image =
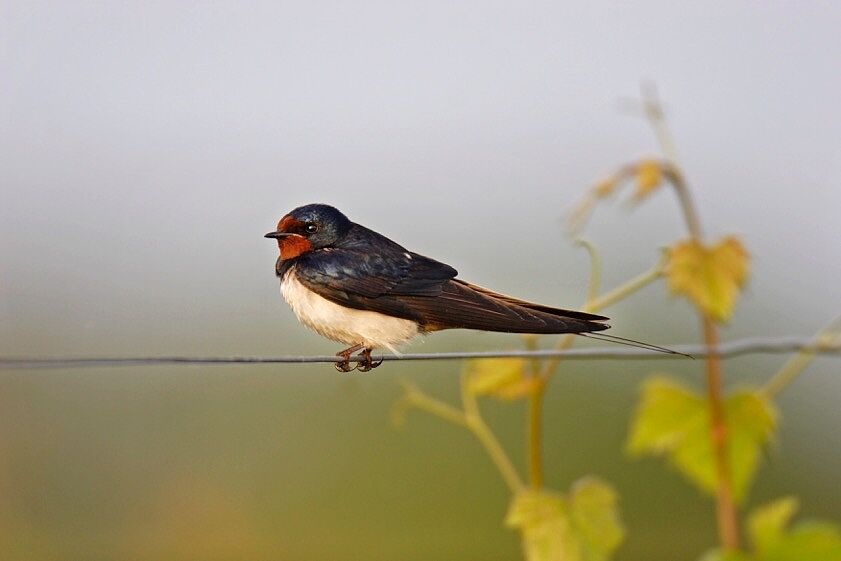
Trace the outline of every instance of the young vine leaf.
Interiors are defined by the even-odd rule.
[[[501,358],[497,359],[481,359],[469,361],[466,365],[467,373],[467,389],[473,394],[479,396],[491,396],[505,400],[512,400],[524,397],[530,393],[536,381],[531,377],[526,376],[526,360],[519,358]]]
[[[726,553],[719,549],[711,551],[703,557],[701,561],[841,561],[841,533],[837,525],[821,521],[811,521],[801,522],[788,529],[790,522],[798,508],[798,500],[793,497],[786,497],[754,509],[748,517],[747,530],[752,546],[752,552],[735,551]]]
[[[710,432],[710,421],[709,405],[703,397],[667,378],[658,377],[649,380],[644,384],[642,398],[632,423],[627,449],[632,456],[652,455],[665,457],[686,477],[703,491],[713,495],[718,485]],[[746,390],[732,393],[724,402],[725,427],[728,432],[728,448],[727,452],[735,500],[742,501],[757,471],[763,447],[769,443],[776,426],[776,413],[772,405],[756,391]]]
[[[625,531],[619,516],[616,493],[608,484],[593,477],[585,477],[575,483],[567,495],[545,490],[527,489],[514,496],[506,518],[506,525],[522,532],[524,552],[527,561],[607,561],[624,539]]]
[[[667,271],[668,286],[673,293],[684,295],[703,312],[719,322],[727,321],[732,315],[736,299],[747,278],[749,271],[749,255],[739,240],[734,237],[729,237],[712,246],[706,246],[694,239],[677,243],[668,252],[669,260]]]

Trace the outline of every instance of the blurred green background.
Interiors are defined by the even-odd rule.
[[[300,327],[281,298],[273,271],[276,247],[262,237],[288,209],[308,202],[327,202],[412,249],[457,266],[462,278],[521,297],[573,308],[584,296],[589,261],[564,238],[563,217],[594,181],[633,158],[657,152],[646,123],[619,110],[644,78],[658,83],[708,235],[737,233],[753,254],[753,278],[723,338],[812,333],[841,312],[838,211],[841,206],[841,127],[837,59],[841,10],[837,5],[633,3],[171,3],[5,2],[0,14],[0,355],[260,355],[333,353],[339,348]],[[401,431],[389,424],[389,410],[404,378],[445,399],[456,400],[459,363],[389,363],[369,375],[339,375],[329,366],[178,367],[0,372],[0,558],[7,560],[333,560],[518,559],[518,536],[502,525],[509,494],[477,443],[465,432],[416,412]],[[666,371],[698,384],[702,364],[680,361],[568,363],[550,386],[546,404],[545,441],[547,484],[563,491],[582,474],[596,474],[616,485],[629,535],[617,559],[693,559],[715,542],[713,505],[657,460],[629,461],[621,451],[640,383],[649,373]],[[823,357],[779,399],[783,425],[746,506],[791,493],[801,496],[803,516],[841,520],[841,417],[838,361]],[[600,207],[585,234],[602,249],[606,288],[653,265],[660,247],[684,234],[671,193],[662,192],[631,213],[619,203]],[[667,345],[698,340],[697,321],[685,302],[669,300],[660,283],[607,311],[617,334]],[[412,351],[485,350],[519,347],[518,337],[447,331],[410,347]],[[486,403],[488,420],[522,468],[524,424],[522,404]],[[785,358],[754,356],[726,362],[729,387],[764,381]]]

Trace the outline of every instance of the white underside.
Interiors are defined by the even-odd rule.
[[[281,279],[281,291],[285,299],[301,322],[321,335],[335,341],[351,345],[361,344],[369,348],[386,348],[397,354],[396,346],[408,341],[419,333],[417,324],[413,321],[389,316],[376,312],[353,309],[333,303],[312,291],[297,280],[293,266]]]

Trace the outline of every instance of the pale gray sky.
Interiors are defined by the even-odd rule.
[[[837,287],[841,272],[837,217],[841,204],[841,139],[839,59],[841,7],[811,3],[576,3],[400,2],[143,3],[11,2],[3,6],[0,33],[0,190],[0,240],[4,339],[32,350],[94,350],[105,335],[128,341],[155,326],[187,348],[197,334],[168,320],[233,323],[238,334],[249,324],[264,326],[292,318],[278,300],[272,270],[274,247],[260,236],[287,210],[306,202],[325,201],[416,250],[452,263],[470,280],[568,305],[579,301],[583,285],[583,255],[560,242],[560,218],[591,182],[616,166],[656,148],[644,122],[619,112],[620,99],[636,95],[642,79],[657,81],[709,234],[741,233],[754,256],[757,274],[743,309],[773,314],[766,331],[808,330],[841,308]],[[587,234],[601,244],[614,279],[646,267],[657,248],[680,232],[670,194],[665,193],[629,215],[618,204],[600,211]],[[52,341],[45,349],[31,338],[36,332]],[[74,329],[67,346],[52,346]],[[553,278],[533,281],[543,271]],[[77,338],[81,326],[91,338]]]

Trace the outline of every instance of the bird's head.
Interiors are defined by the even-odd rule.
[[[309,204],[295,209],[280,219],[276,231],[265,234],[265,238],[276,238],[282,260],[292,259],[310,251],[331,246],[341,239],[351,227],[351,223],[348,218],[334,207],[322,204]]]

